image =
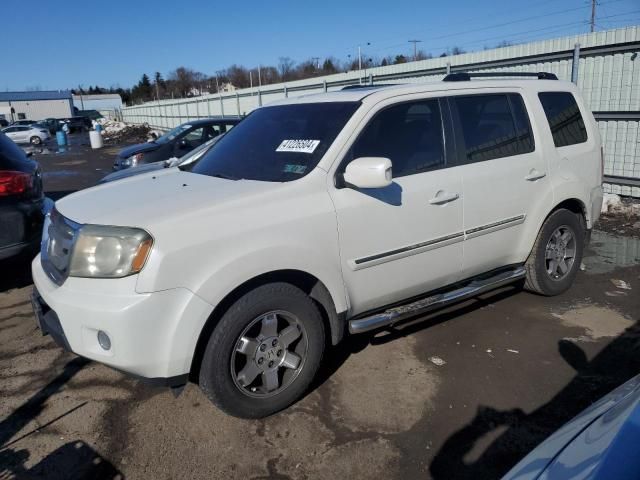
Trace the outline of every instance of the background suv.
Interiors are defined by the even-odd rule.
[[[214,145],[190,170],[172,169],[105,184],[60,199],[46,223],[42,252],[32,265],[35,290],[34,305],[44,331],[53,331],[60,344],[79,354],[154,381],[175,386],[192,379],[222,409],[236,416],[257,418],[269,415],[295,402],[310,386],[329,344],[337,344],[346,335],[382,328],[510,283],[521,282],[531,292],[552,296],[569,289],[579,269],[587,234],[599,216],[602,200],[602,152],[598,127],[574,85],[547,74],[535,74],[536,80],[513,79],[473,81],[458,74],[439,83],[384,86],[289,98],[255,110]]]

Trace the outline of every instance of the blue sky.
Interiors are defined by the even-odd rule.
[[[94,85],[128,87],[137,82],[142,73],[161,72],[165,74],[181,65],[212,75],[233,63],[252,67],[277,63],[279,57],[288,56],[296,61],[329,56],[345,59],[350,54],[355,56],[358,44],[372,43],[364,50],[366,55],[380,57],[398,53],[411,54],[412,48],[407,39],[421,39],[422,50],[438,54],[456,45],[468,51],[496,45],[501,39],[516,42],[555,37],[588,31],[589,0],[566,0],[414,1],[392,0],[345,1],[327,0],[315,2],[277,0],[233,2],[198,0],[165,1],[115,0],[104,1],[68,0],[60,2],[48,0],[31,0],[27,9],[23,1],[5,1],[2,6],[2,54],[0,62],[0,90],[23,90],[28,88],[57,89]],[[640,3],[636,0],[599,0],[596,25],[599,30],[640,23]]]

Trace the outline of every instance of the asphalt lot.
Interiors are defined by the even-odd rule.
[[[29,298],[31,280],[27,259],[0,264],[0,478],[251,478],[298,479],[329,478],[477,479],[498,478],[549,434],[601,396],[640,372],[640,232],[633,228],[620,229],[618,220],[609,219],[597,230],[574,287],[560,297],[544,298],[510,287],[416,321],[392,331],[352,337],[331,352],[316,386],[303,400],[286,411],[265,420],[249,421],[228,417],[213,407],[195,385],[189,385],[177,399],[167,390],[150,387],[110,369],[64,352],[35,329]],[[65,154],[35,154],[43,169],[46,189],[54,199],[90,185],[109,172],[116,146],[93,152],[79,141]],[[619,279],[627,283],[631,289],[619,288]]]

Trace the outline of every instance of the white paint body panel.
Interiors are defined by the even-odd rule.
[[[145,228],[154,238],[153,249],[141,274],[116,280],[70,278],[61,286],[54,285],[44,274],[38,258],[33,263],[34,281],[43,298],[57,312],[74,352],[140,375],[155,377],[187,373],[199,334],[215,306],[237,287],[259,275],[279,270],[299,270],[313,275],[327,288],[337,311],[348,317],[393,303],[503,265],[525,262],[544,219],[555,205],[568,198],[582,201],[589,226],[597,219],[601,200],[600,141],[592,116],[579,100],[589,135],[588,143],[556,150],[537,93],[554,89],[578,93],[572,84],[557,81],[504,80],[413,85],[294,98],[280,103],[357,100],[362,103],[312,172],[297,181],[282,183],[225,180],[169,169],[98,186],[66,197],[55,204],[60,213],[76,222]],[[537,145],[534,153],[396,178],[388,188],[363,190],[336,187],[335,177],[344,155],[369,119],[382,108],[403,101],[467,93],[520,92],[524,97]],[[102,328],[113,336],[113,355],[103,355],[84,333]],[[522,214],[524,221],[479,236],[463,233],[476,227]],[[440,191],[459,195],[455,200],[441,205],[428,203]],[[533,167],[548,174],[534,183],[523,180]]]

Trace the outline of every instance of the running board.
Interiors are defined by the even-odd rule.
[[[420,314],[477,296],[488,291],[513,283],[525,277],[526,272],[524,267],[520,266],[512,270],[502,272],[487,278],[474,280],[460,288],[421,299],[409,304],[391,308],[383,312],[366,317],[349,321],[349,331],[353,334],[365,332],[385,326],[390,326],[409,317]]]

